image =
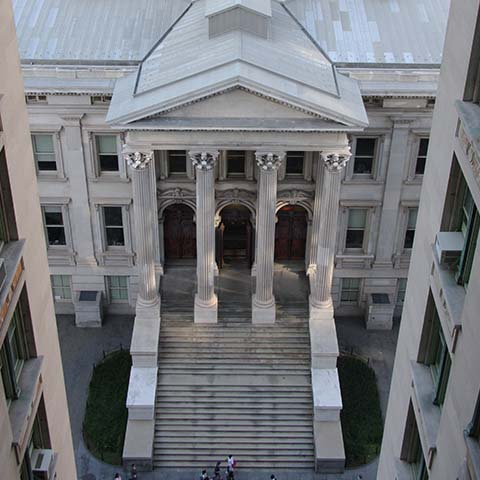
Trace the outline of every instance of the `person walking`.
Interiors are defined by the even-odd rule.
[[[233,456],[233,455],[230,454],[227,459],[227,464],[229,468],[230,466],[232,470],[234,470],[236,466],[236,462]]]
[[[221,480],[220,468],[221,462],[219,461],[217,461],[214,471],[214,473],[213,480]]]
[[[131,480],[137,480],[137,469],[135,464],[132,464],[131,467]]]
[[[227,467],[226,476],[226,480],[234,480],[234,472],[233,468],[229,465]]]
[[[209,478],[207,474],[206,470],[202,470],[201,477],[200,475],[200,480],[209,480]]]
[[[274,474],[272,474],[270,478],[270,480],[277,480]]]
[[[114,480],[121,480],[121,477],[119,473],[116,473],[114,477]]]

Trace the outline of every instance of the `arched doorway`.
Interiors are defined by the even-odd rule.
[[[220,269],[226,264],[236,263],[245,264],[251,267],[253,253],[252,250],[252,236],[253,236],[250,211],[244,205],[228,205],[221,212],[221,222],[217,230],[217,263]]]
[[[307,233],[307,212],[303,207],[296,205],[288,205],[277,211],[277,221],[275,235],[275,261],[305,260]]]
[[[187,260],[196,258],[196,227],[194,221],[194,212],[189,206],[182,204],[174,204],[165,208],[164,213],[164,238],[165,258],[166,262],[173,260]]]

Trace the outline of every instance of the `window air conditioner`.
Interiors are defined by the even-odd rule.
[[[3,258],[0,258],[0,292],[2,288],[3,288],[7,274],[5,264],[5,262]]]
[[[55,473],[55,455],[53,451],[48,449],[36,449],[32,451],[31,460],[31,465],[32,471],[36,479],[47,480],[54,480],[56,476]]]
[[[440,265],[453,266],[459,260],[464,244],[464,238],[462,232],[439,232],[436,237],[435,248]]]

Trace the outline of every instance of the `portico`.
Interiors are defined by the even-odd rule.
[[[348,133],[362,130],[368,122],[357,82],[337,73],[327,56],[300,27],[284,3],[271,0],[256,2],[201,0],[191,3],[169,32],[147,55],[136,73],[117,81],[107,120],[113,128],[125,132],[124,151],[134,176],[133,202],[135,211],[148,212],[136,219],[136,229],[140,230],[146,246],[155,245],[156,217],[151,212],[165,211],[165,203],[184,203],[195,208],[196,263],[195,324],[216,324],[218,317],[219,302],[215,290],[215,277],[218,272],[219,237],[215,229],[221,227],[221,211],[228,205],[241,205],[251,213],[252,223],[249,241],[255,286],[251,301],[252,323],[259,326],[275,325],[277,315],[273,286],[276,243],[286,242],[276,255],[302,256],[310,279],[310,328],[316,467],[320,471],[343,469],[344,456],[339,415],[342,406],[336,363],[338,352],[331,294],[341,175],[350,157]],[[281,184],[286,174],[295,175],[294,158],[300,152],[307,157],[314,184],[296,189]],[[148,274],[140,276],[140,281],[154,286],[155,254],[137,255],[137,269]],[[178,169],[178,153],[183,151],[185,177],[177,179],[175,188],[153,170]],[[300,228],[288,227],[279,211],[286,206],[303,207],[306,213],[291,210],[291,222],[304,222]],[[129,410],[129,432],[140,419],[153,421],[152,410],[142,406],[149,415],[137,416],[135,407]],[[134,334],[144,323],[144,310],[138,307]],[[137,437],[127,433],[125,450]],[[156,195],[152,193],[152,179],[156,179]],[[278,216],[284,222],[277,230]],[[143,293],[136,302],[143,305]],[[170,157],[171,165],[163,163]]]

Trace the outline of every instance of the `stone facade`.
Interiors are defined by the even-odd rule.
[[[479,1],[472,0],[451,3],[439,89],[434,116],[418,222],[398,343],[377,478],[416,478],[473,480],[480,477],[479,426],[480,422],[478,324],[480,272],[478,249],[478,210],[480,206],[480,192],[478,178],[478,132],[480,117],[478,90],[480,82],[478,74]]]
[[[0,0],[0,66],[2,73],[0,80],[0,461],[2,478],[16,480],[33,478],[32,474],[41,478],[77,478],[55,315],[46,254],[43,246],[45,241],[38,198],[37,184],[23,91],[17,41],[11,4],[9,0]]]

